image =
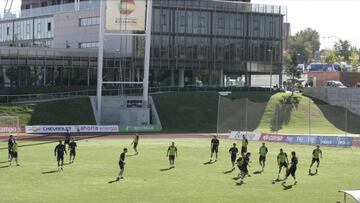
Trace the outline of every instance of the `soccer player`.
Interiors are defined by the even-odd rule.
[[[311,169],[314,163],[317,162],[316,173],[317,174],[320,162],[320,158],[322,158],[322,152],[319,145],[318,144],[315,150],[314,148],[312,155],[313,153],[313,156],[311,164],[309,170],[309,174],[311,174]]]
[[[293,152],[291,152],[292,158],[291,157],[291,162],[289,170],[287,170],[285,178],[283,183],[281,184],[283,185],[287,184],[286,183],[287,178],[291,175],[294,179],[294,185],[298,184],[297,183],[297,181],[295,175],[297,167],[298,161],[298,157],[297,159],[296,154],[293,150]]]
[[[235,163],[238,152],[238,148],[236,147],[236,143],[233,143],[233,148],[232,146],[229,150],[230,155],[231,155],[232,171],[235,170]]]
[[[243,158],[241,155],[236,161],[236,163],[240,171],[240,174],[239,172],[238,177],[241,177],[241,167],[243,164],[244,159]]]
[[[11,149],[11,156],[9,165],[11,166],[13,158],[14,160],[15,158],[16,165],[19,166],[20,166],[18,162],[18,145],[15,139],[13,139]]]
[[[72,138],[70,143],[69,144],[69,152],[70,150],[69,162],[70,164],[74,163],[75,157],[76,157],[76,153],[77,143],[76,143],[74,138]]]
[[[13,135],[10,135],[8,139],[8,160],[10,163],[11,155],[11,151],[13,143]]]
[[[125,156],[128,150],[127,148],[124,148],[122,153],[120,154],[119,165],[120,171],[118,175],[117,180],[124,179],[123,175],[125,163],[125,157],[127,156]]]
[[[248,140],[245,135],[243,135],[242,144],[241,150],[241,154],[244,156],[245,153],[247,153]]]
[[[247,168],[250,162],[250,158],[251,154],[249,151],[248,153],[246,153],[243,159],[242,164],[240,167],[241,174],[240,183],[244,183],[244,179],[248,174],[248,170]]]
[[[137,155],[138,153],[137,148],[139,140],[139,136],[137,135],[136,135],[132,143],[133,144],[133,148],[136,153]]]
[[[69,147],[70,140],[70,136],[71,136],[69,131],[67,128],[66,131],[64,143],[65,147],[66,147],[67,144]]]
[[[175,164],[174,163],[175,159],[175,155],[176,157],[178,156],[177,151],[177,147],[176,147],[174,142],[172,142],[171,146],[168,147],[167,154],[166,156],[169,158],[170,168],[171,170],[171,168],[175,168]]]
[[[212,162],[212,160],[214,152],[215,152],[215,161],[217,161],[218,155],[219,139],[218,141],[217,136],[214,136],[212,140],[211,141],[211,155],[210,162]]]
[[[279,171],[277,179],[278,181],[279,179],[282,168],[283,167],[287,168],[285,169],[288,170],[288,157],[286,153],[282,151],[284,150],[282,149],[280,149],[280,152],[277,157],[278,167],[279,165]]]
[[[262,143],[262,145],[259,150],[259,163],[262,168],[262,171],[264,171],[265,164],[266,160],[266,156],[268,152],[268,148],[265,145],[265,143]]]
[[[61,140],[59,140],[59,144],[55,147],[54,152],[54,154],[57,158],[58,167],[58,171],[63,170],[64,158],[64,152],[67,156],[66,148],[65,150],[65,145],[63,145]]]

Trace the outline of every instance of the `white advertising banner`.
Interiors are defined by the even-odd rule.
[[[242,131],[231,131],[229,137],[229,139],[236,139],[241,140],[243,139],[243,135],[245,135],[245,136],[248,140],[255,141],[256,141],[260,140],[261,134],[261,133],[252,132]]]
[[[60,133],[65,133],[68,131],[67,130],[71,133],[106,133],[111,132],[115,133],[119,132],[119,127],[116,125],[87,125],[67,125],[61,126],[57,125],[51,126],[53,125],[46,125],[40,126],[26,126],[26,133],[37,133],[42,134],[47,133],[45,134]]]
[[[145,24],[146,4],[146,0],[107,0],[106,9],[106,30],[112,30],[135,31],[145,31]]]

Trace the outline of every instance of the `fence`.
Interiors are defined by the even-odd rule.
[[[65,92],[51,93],[29,94],[4,95],[0,95],[0,103],[22,103],[38,101],[51,100],[82,97],[92,96],[96,96],[96,89],[88,89],[86,90],[82,90]],[[265,92],[269,92],[270,90],[269,88],[255,87],[223,87],[223,88],[216,86],[201,86],[203,87],[195,86],[187,86],[183,87],[175,86],[163,86],[159,87],[149,87],[149,93],[170,92],[178,92],[201,91],[250,91]],[[144,89],[137,87],[131,88],[105,88],[102,90],[104,96],[116,96],[120,95],[137,96],[142,95]]]
[[[355,114],[342,107],[328,105],[324,103],[313,101],[304,97],[280,97],[276,103],[273,98],[270,102],[255,102],[248,99],[237,99],[219,96],[217,129],[218,133],[226,133],[231,130],[240,131],[247,131],[273,134],[312,135],[342,135],[347,136],[351,134],[360,134],[360,115]]]

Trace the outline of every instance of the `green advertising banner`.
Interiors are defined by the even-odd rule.
[[[151,125],[141,125],[137,126],[125,125],[119,125],[119,132],[122,133],[142,132],[158,132],[162,131],[162,129],[161,125],[153,124]]]

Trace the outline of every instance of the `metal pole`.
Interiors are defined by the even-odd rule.
[[[150,58],[150,54],[151,36],[152,16],[152,0],[148,0],[147,3],[147,10],[146,27],[145,50],[144,65],[144,69],[143,88],[143,98],[144,106],[147,106],[148,104],[148,99],[149,79],[149,74]]]
[[[105,7],[103,2],[105,1],[101,0],[100,1],[100,15],[99,34],[99,38],[98,57],[97,76],[97,107],[96,118],[97,124],[101,124],[101,102],[102,96],[103,68],[103,59],[104,39],[104,31],[105,17],[104,19],[105,10],[104,12]]]
[[[218,98],[218,102],[217,117],[217,126],[216,133],[218,136],[219,130],[219,124],[220,110],[220,101],[221,97],[219,94]]]
[[[245,100],[246,104],[245,105],[245,131],[248,131],[248,126],[247,128],[248,124],[248,99],[246,96]]]
[[[308,115],[309,119],[308,117],[309,123],[309,145],[312,143],[310,143],[311,129],[311,109],[310,104],[311,106],[310,98],[308,98],[309,100],[309,110]]]

